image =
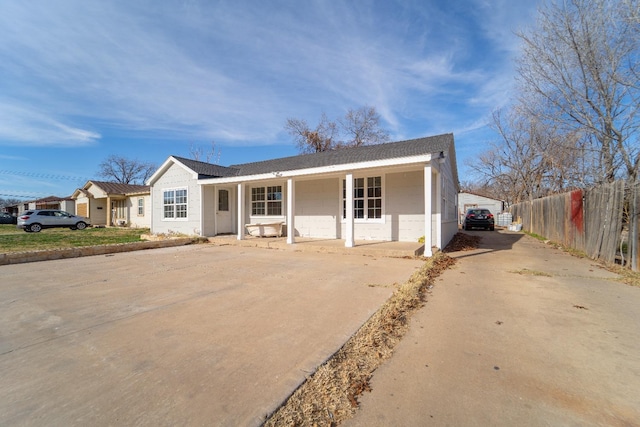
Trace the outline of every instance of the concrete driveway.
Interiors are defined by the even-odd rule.
[[[95,425],[259,425],[267,414],[276,408],[312,371],[343,344],[391,294],[394,284],[406,281],[422,264],[420,260],[311,253],[225,246],[197,245],[101,256],[0,266],[0,425],[46,425],[50,426]]]
[[[372,392],[362,395],[360,411],[345,426],[605,426],[640,426],[640,288],[628,286],[615,281],[616,275],[604,270],[591,260],[577,258],[520,233],[472,231],[466,233],[482,236],[480,249],[450,254],[458,259],[458,263],[438,278],[427,303],[411,320],[410,330],[397,347],[392,358],[374,373],[371,383]]]

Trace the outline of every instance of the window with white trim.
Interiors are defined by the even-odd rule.
[[[144,216],[144,198],[140,197],[137,201],[138,216]]]
[[[181,189],[164,190],[163,195],[163,219],[176,219],[187,218],[187,188]]]
[[[378,219],[382,218],[382,176],[374,176],[376,177],[354,178],[353,193],[354,219],[367,220]],[[343,180],[343,209],[342,218],[346,219],[346,180]]]
[[[282,216],[282,186],[278,185],[279,186],[253,187],[251,190],[251,214],[255,216],[262,216],[266,215],[271,216]]]

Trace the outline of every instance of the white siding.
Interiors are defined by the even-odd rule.
[[[415,242],[424,235],[424,205],[423,174],[422,170],[406,172],[385,174],[381,173],[370,173],[366,176],[383,176],[383,221],[354,221],[354,239],[360,240],[400,241]],[[341,236],[345,235],[345,224],[341,223]]]
[[[200,190],[196,180],[186,171],[181,167],[174,164],[153,184],[152,189],[154,204],[152,208],[152,213],[153,217],[152,222],[153,226],[152,233],[157,234],[167,234],[176,233],[188,235],[201,235],[200,224]],[[187,188],[187,219],[175,219],[167,220],[163,218],[163,193],[165,189],[180,189]]]
[[[215,236],[215,227],[216,211],[217,207],[215,206],[216,196],[216,188],[213,186],[203,186],[202,192],[203,194],[203,225],[202,236]],[[189,216],[191,213],[189,211]]]
[[[325,238],[334,239],[338,237],[338,226],[340,222],[341,200],[337,199],[341,196],[341,180],[336,178],[311,181],[304,181],[296,182],[295,227],[297,235],[304,237]]]
[[[424,208],[423,171],[416,171],[412,172],[396,173],[386,175],[385,184],[385,222],[387,226],[388,240],[406,241],[415,242],[424,235]]]

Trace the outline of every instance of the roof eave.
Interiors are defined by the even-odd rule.
[[[251,181],[261,181],[276,178],[288,178],[319,175],[324,175],[368,169],[389,167],[394,166],[401,166],[415,164],[426,164],[430,162],[433,157],[431,153],[400,158],[396,158],[364,162],[360,162],[327,166],[292,170],[288,171],[274,171],[267,173],[251,175],[241,175],[232,177],[201,179],[197,180],[199,184],[224,184],[239,183]]]

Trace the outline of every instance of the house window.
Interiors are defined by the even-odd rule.
[[[252,215],[265,215],[265,187],[260,187],[256,188],[252,188],[252,194],[251,198],[252,204]]]
[[[354,212],[354,219],[368,220],[373,219],[382,219],[382,179],[380,175],[375,177],[359,178],[354,178],[354,192],[353,196]],[[343,180],[343,219],[346,219],[346,180]]]
[[[252,208],[251,213],[256,216],[266,215],[273,216],[282,216],[282,186],[268,186],[266,187],[256,187],[251,189],[251,204]]]
[[[187,189],[176,189],[172,190],[165,190],[163,193],[163,219],[172,219],[187,218]]]
[[[367,178],[367,218],[374,218],[378,219],[382,218],[382,190],[381,177],[371,177]]]
[[[138,198],[137,204],[138,206],[138,216],[144,216],[144,198],[140,197],[142,198]]]
[[[124,200],[116,200],[112,202],[112,215],[113,213],[112,219],[114,220],[117,218],[121,219],[126,218],[126,201]]]

